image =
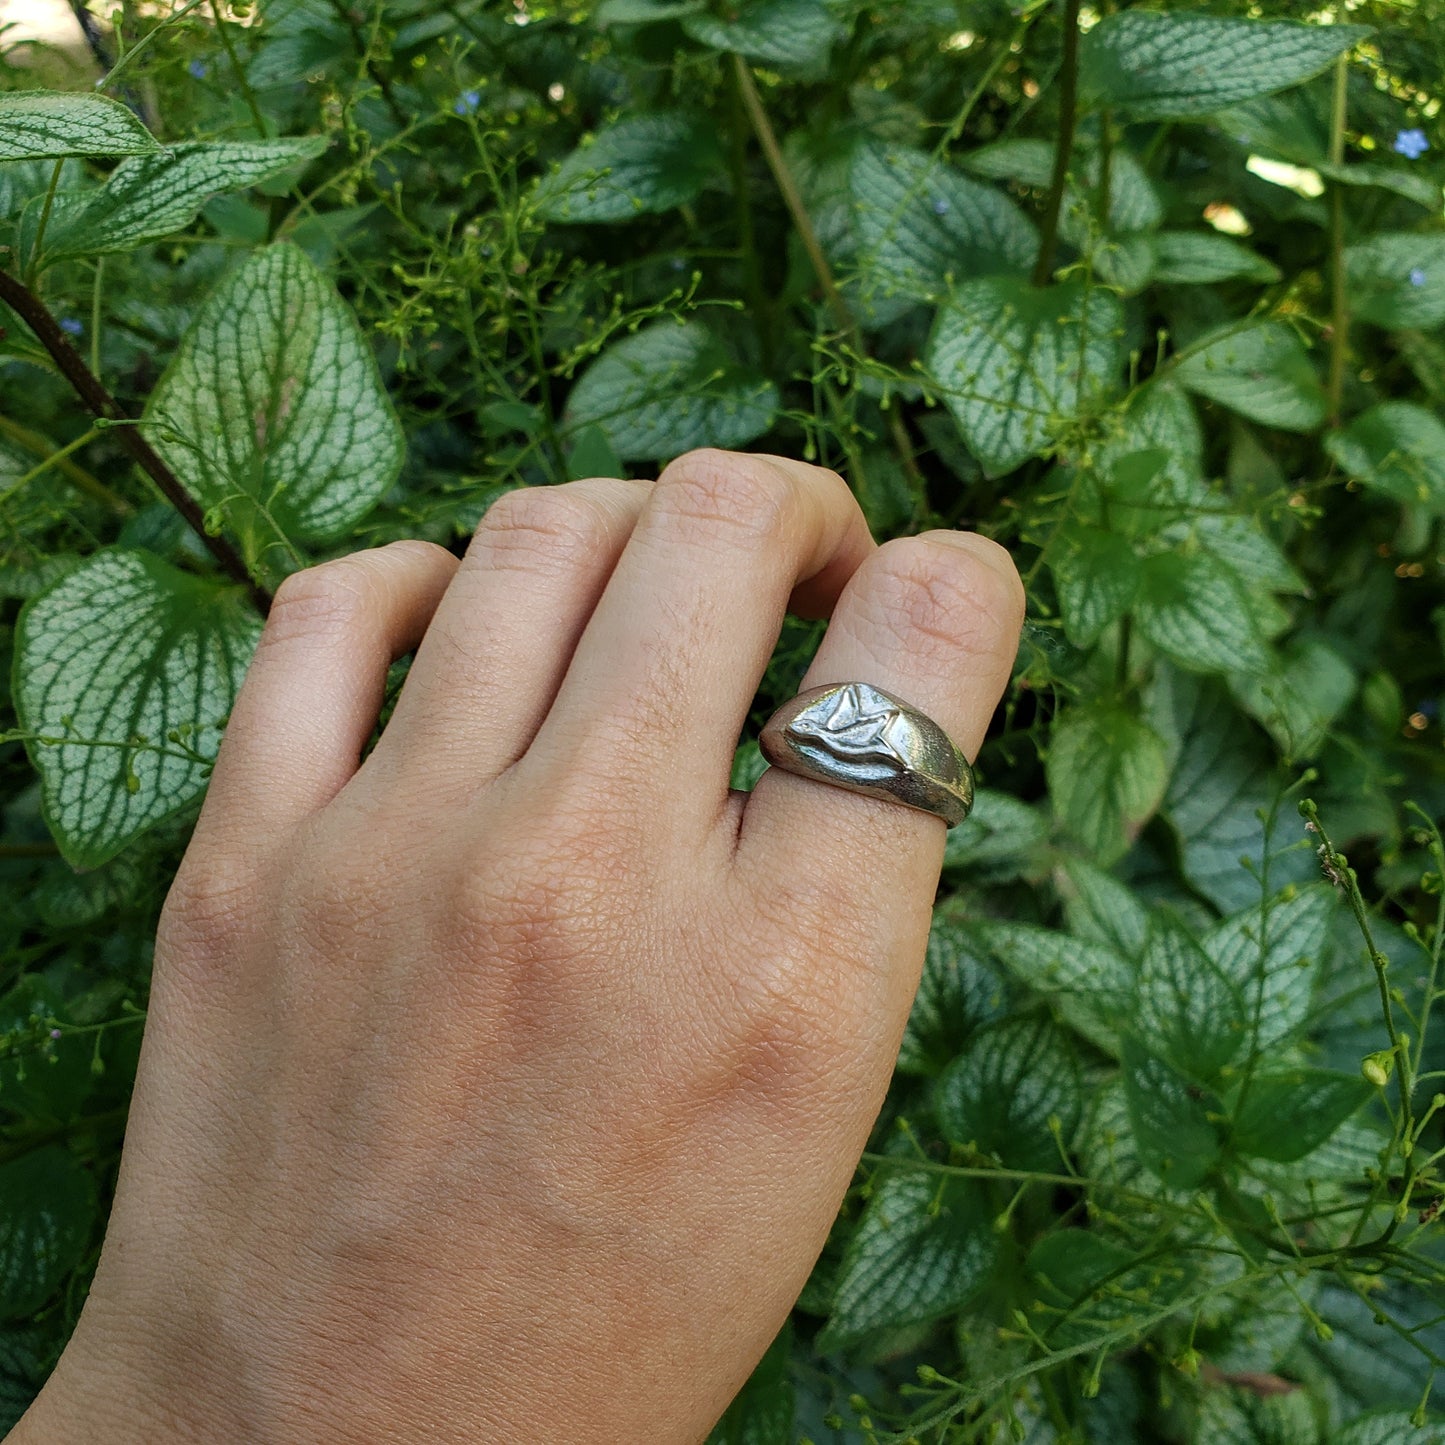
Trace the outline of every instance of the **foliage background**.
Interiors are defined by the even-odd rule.
[[[1367,1442],[1443,1438],[1429,1390],[1445,1352],[1437,1041],[1429,1027],[1441,942],[1441,518],[1445,509],[1445,231],[1441,205],[1445,16],[1427,3],[1143,10],[968,0],[605,0],[605,4],[302,0],[146,6],[125,0],[78,60],[0,37],[0,258],[17,312],[0,307],[0,654],[0,940],[0,1427],[17,1418],[69,1336],[100,1246],[144,1012],[152,936],[258,616],[254,596],[305,562],[408,535],[459,546],[501,489],[654,468],[689,446],[743,446],[806,455],[846,474],[880,537],[958,524],[1013,547],[1030,590],[1029,620],[1013,686],[980,758],[977,813],[951,836],[924,984],[877,1134],[796,1315],[716,1433],[716,1441]],[[753,727],[795,689],[819,629],[790,622],[757,699]],[[35,110],[36,86],[87,92],[96,74],[121,108]],[[82,402],[66,348],[108,388],[99,423]],[[761,765],[745,738],[736,777],[746,787]]]

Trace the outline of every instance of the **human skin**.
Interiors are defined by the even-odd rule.
[[[781,458],[701,451],[670,464],[655,483],[599,479],[506,494],[487,514],[462,563],[431,543],[401,542],[300,572],[282,586],[227,730],[201,819],[161,916],[148,1021],[111,1222],[91,1295],[56,1372],[11,1437],[13,1445],[61,1442],[544,1442],[555,1445],[689,1445],[703,1439],[784,1321],[821,1248],[883,1098],[923,957],[946,828],[934,816],[770,769],[750,795],[729,792],[729,763],[786,609],[832,621],[802,687],[863,679],[919,707],[973,757],[1011,672],[1024,596],[1008,554],[980,536],[940,531],[875,546],[847,486],[833,473]],[[417,650],[392,721],[365,762],[389,662]]]

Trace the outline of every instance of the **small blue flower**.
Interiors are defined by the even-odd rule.
[[[1427,273],[1422,267],[1416,267],[1411,269],[1408,278],[1411,286],[1417,288],[1422,287],[1426,284],[1427,278]]]
[[[480,104],[480,91],[472,89],[462,93],[455,103],[453,109],[458,116],[465,116],[475,114]]]
[[[1395,152],[1411,160],[1417,159],[1430,149],[1430,144],[1423,130],[1415,128],[1400,131],[1396,136],[1393,147]]]
[[[199,80],[205,79],[208,73],[208,68],[204,62],[198,59],[194,59],[188,63],[187,69],[192,78]]]
[[[935,198],[931,204],[933,212],[939,216],[946,215],[950,209],[950,203],[945,198]]]
[[[73,318],[62,318],[59,323],[61,329],[72,337],[79,337],[83,332],[84,328],[82,322]]]

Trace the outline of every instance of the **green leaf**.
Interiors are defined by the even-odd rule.
[[[1162,812],[1176,835],[1181,865],[1192,887],[1226,913],[1260,903],[1259,870],[1268,836],[1262,816],[1279,786],[1272,770],[1273,757],[1260,735],[1242,718],[1226,691],[1165,663],[1158,669],[1150,691],[1147,715],[1163,737],[1172,740],[1176,753]],[[1292,835],[1272,838],[1270,876],[1273,887],[1318,876],[1312,855],[1297,851],[1279,852],[1283,842],[1299,837],[1297,816]],[[1256,873],[1241,865],[1246,858]]]
[[[1127,405],[1107,418],[1112,428],[1095,452],[1095,470],[1116,493],[1124,490],[1126,463],[1131,457],[1137,469],[1140,454],[1162,453],[1165,459],[1156,485],[1141,499],[1157,510],[1163,501],[1172,505],[1141,530],[1151,534],[1177,515],[1178,505],[1204,495],[1204,441],[1195,405],[1187,393],[1168,381],[1152,383],[1136,392]],[[1107,525],[1118,525],[1111,506]]]
[[[1150,915],[1131,890],[1102,867],[1080,858],[1065,858],[1055,882],[1063,898],[1069,930],[1080,938],[1103,945],[1126,959],[1138,958],[1146,945]]]
[[[1409,1445],[1445,1445],[1445,1426],[1430,1424],[1417,1427],[1412,1420],[1412,1412],[1404,1410],[1385,1410],[1358,1417],[1340,1428],[1334,1435],[1332,1445]]]
[[[187,227],[212,196],[248,187],[322,154],[328,144],[323,136],[262,141],[181,144],[157,154],[122,161],[99,189],[58,195],[45,233],[43,261],[49,264],[66,258],[126,251]],[[26,225],[41,203],[37,199],[26,210]]]
[[[880,1182],[849,1244],[840,1271],[832,1314],[815,1347],[824,1352],[841,1349],[877,1329],[932,1321],[960,1309],[987,1283],[995,1264],[998,1237],[993,1229],[987,1194],[977,1181],[942,1176],[927,1170],[902,1168]]]
[[[260,632],[260,622],[236,587],[226,587],[180,572],[148,553],[107,550],[96,554],[26,605],[20,616],[16,641],[14,700],[31,757],[40,775],[45,816],[65,858],[75,867],[97,867],[148,828],[194,801],[203,790],[225,721]]]
[[[567,455],[567,473],[569,481],[597,477],[620,477],[623,473],[623,464],[614,451],[605,431],[595,424],[581,429]]]
[[[1159,283],[1186,284],[1207,284],[1236,279],[1244,279],[1267,285],[1279,279],[1280,273],[1277,267],[1241,243],[1212,231],[1160,231],[1155,238],[1154,280]]]
[[[986,949],[963,924],[936,916],[929,937],[922,975],[901,1045],[896,1069],[909,1075],[934,1076],[941,1071],[980,1028],[1000,1017],[1006,1005],[1005,983],[989,961]]]
[[[1442,191],[1440,180],[1398,166],[1373,162],[1361,162],[1337,165],[1322,161],[1314,164],[1322,178],[1353,187],[1364,187],[1384,190],[1417,204],[1436,214],[1441,211]]]
[[[1212,959],[1178,919],[1163,911],[1153,917],[1148,943],[1140,963],[1134,1028],[1149,1049],[1181,1074],[1211,1084],[1237,1056],[1246,1039],[1244,1003],[1236,983]]]
[[[1024,272],[1032,265],[1039,244],[1036,229],[1021,210],[997,190],[972,180],[923,151],[866,140],[855,147],[848,182],[858,248],[857,266],[864,295],[902,295],[926,301],[944,294],[953,280],[998,272]]]
[[[968,170],[992,179],[1011,181],[1041,191],[1047,189],[1051,182],[1056,146],[1042,139],[1009,138],[991,143],[964,154],[959,161]]]
[[[1298,1068],[1282,1072],[1258,1073],[1251,1077],[1242,1105],[1235,1109],[1232,1137],[1233,1147],[1244,1156],[1287,1162],[1299,1160],[1330,1138],[1371,1096],[1372,1089],[1359,1075],[1314,1068]]]
[[[1091,1229],[1063,1228],[1046,1235],[1028,1255],[1028,1269],[1036,1278],[1043,1308],[1037,1316],[1037,1326],[1052,1348],[1063,1349],[1123,1331],[1136,1319],[1142,1327],[1154,1324],[1159,1308],[1186,1291],[1193,1274],[1181,1261],[1186,1257],[1160,1254],[1140,1262],[1137,1251]]]
[[[207,299],[147,405],[145,423],[153,444],[202,507],[225,518],[252,563],[268,564],[271,551],[295,541],[326,541],[344,536],[393,484],[402,463],[404,440],[371,353],[348,307],[302,251],[286,243],[257,251],[221,282]]]
[[[11,1325],[0,1328],[0,1438],[4,1438],[30,1407],[44,1382],[60,1344],[52,1342],[51,1331],[40,1327]]]
[[[1163,219],[1164,209],[1159,196],[1145,169],[1130,151],[1116,148],[1110,155],[1109,233],[1124,234],[1154,230]],[[993,179],[1013,181],[1037,190],[1046,190],[1051,183],[1056,145],[1041,139],[1007,139],[988,144],[961,157],[961,164],[970,171]],[[1061,217],[1065,239],[1076,246],[1087,236],[1089,224],[1097,211],[1096,193],[1100,182],[1101,161],[1098,149],[1074,156],[1071,168],[1075,176],[1067,188]]]
[[[0,1107],[61,1125],[75,1118],[95,1086],[95,1078],[90,1068],[94,1038],[84,1034],[69,1034],[56,1041],[48,1038],[50,1020],[71,1022],[70,1013],[55,985],[39,975],[25,975],[0,1001],[0,1035],[38,1037],[36,1044],[20,1044],[14,1053],[0,1052]]]
[[[1160,535],[1161,542],[1181,543],[1188,537],[1232,570],[1255,596],[1262,624],[1278,615],[1261,592],[1281,592],[1306,593],[1309,589],[1299,573],[1288,561],[1278,545],[1263,529],[1263,517],[1219,510],[1226,500],[1222,493],[1216,492],[1208,497],[1203,508],[1167,527]],[[1267,630],[1273,630],[1274,622],[1268,621]]]
[[[1186,1191],[1197,1187],[1215,1167],[1220,1155],[1220,1136],[1215,1121],[1221,1113],[1221,1104],[1211,1092],[1189,1082],[1158,1057],[1131,1042],[1125,1046],[1124,1085],[1129,1116],[1140,1160],[1169,1187]]]
[[[1163,742],[1147,724],[1123,707],[1105,703],[1078,704],[1063,713],[1051,736],[1046,761],[1047,778],[1056,816],[1062,825],[1098,862],[1106,866],[1122,857],[1163,797],[1168,778],[1168,765]]]
[[[1061,1148],[1068,1149],[1080,1120],[1082,1096],[1078,1062],[1072,1045],[1048,1019],[1037,1017],[1000,1022],[975,1034],[940,1078],[935,1095],[936,1112],[944,1137],[996,1158],[1007,1168],[1056,1172],[1062,1163]],[[1058,1127],[1058,1141],[1049,1125]]]
[[[1405,504],[1422,506],[1437,514],[1445,512],[1445,425],[1430,411],[1409,401],[1390,401],[1376,405],[1324,439],[1325,449],[1352,478]]]
[[[0,1165],[0,1321],[15,1320],[31,1314],[43,1306],[69,1274],[78,1265],[90,1241],[98,1210],[94,1178],[67,1150],[51,1144]]]
[[[1229,564],[1211,552],[1177,550],[1149,557],[1142,563],[1139,596],[1133,612],[1140,634],[1181,666],[1197,672],[1263,673],[1272,663],[1258,598]]]
[[[1293,1387],[1281,1393],[1260,1393],[1249,1386],[1221,1383],[1204,1393],[1198,1413],[1189,1432],[1189,1438],[1215,1445],[1319,1445],[1320,1438],[1315,1401],[1310,1391]]]
[[[130,156],[160,151],[160,144],[126,105],[99,95],[34,91],[0,93],[0,162],[38,158],[57,158],[73,156]]]
[[[1066,638],[1078,648],[1093,647],[1106,628],[1128,611],[1138,591],[1142,567],[1128,538],[1102,527],[1081,523],[1063,529],[1050,564],[1058,594]]]
[[[976,923],[972,930],[1003,966],[1031,987],[1045,996],[1065,1022],[1109,1053],[1119,1049],[1119,1024],[1130,1013],[1136,972],[1124,956],[1111,947],[1031,924],[990,921]]]
[[[789,1373],[792,1350],[792,1328],[790,1324],[784,1326],[707,1440],[706,1445],[794,1445],[795,1392]]]
[[[969,445],[990,476],[1002,475],[1041,451],[1075,419],[1093,411],[1117,383],[1121,357],[1122,309],[1114,294],[1073,280],[1050,288],[1035,288],[1020,279],[996,276],[964,282],[940,308],[926,354],[925,368],[936,382]]]
[[[643,24],[677,18],[704,10],[707,0],[604,0],[597,8],[595,19],[598,25],[604,27],[614,24]]]
[[[669,459],[696,447],[736,448],[755,439],[771,427],[780,401],[774,385],[734,362],[714,335],[700,322],[660,321],[613,345],[591,364],[574,386],[567,402],[565,425],[570,434],[594,423],[600,426],[623,461]]]
[[[1323,882],[1302,888],[1288,887],[1261,906],[1243,909],[1218,923],[1203,940],[1205,951],[1236,987],[1245,1004],[1247,1029],[1253,1050],[1263,1052],[1301,1033],[1309,1015],[1337,901],[1333,890]]]
[[[1281,322],[1266,322],[1242,327],[1230,323],[1191,350],[1175,367],[1175,375],[1184,386],[1253,420],[1285,430],[1308,432],[1324,423],[1328,407],[1326,395],[1302,342],[1291,328]]]
[[[1352,668],[1332,645],[1319,639],[1295,638],[1280,653],[1273,668],[1267,674],[1230,678],[1231,692],[1244,710],[1266,727],[1288,760],[1305,761],[1317,755],[1324,745],[1330,727],[1355,694],[1357,679]]]
[[[719,171],[721,156],[714,127],[705,117],[676,110],[628,117],[598,132],[595,138],[566,157],[557,170],[540,181],[534,196],[538,212],[544,219],[574,223],[610,223],[630,220],[639,215],[664,212],[693,200]]]
[[[1308,26],[1285,22],[1242,21],[1195,14],[1171,14],[1133,10],[1109,15],[1083,37],[1080,48],[1080,88],[1093,105],[1109,105],[1137,120],[1181,119],[1205,115],[1244,100],[1285,89],[1322,72],[1334,59],[1371,33],[1365,26]]]
[[[705,13],[686,15],[681,26],[690,38],[713,49],[739,54],[763,64],[785,66],[819,66],[826,60],[833,45],[847,33],[822,0],[746,0],[742,5],[728,7],[727,18]]]
[[[1445,322],[1445,234],[1404,232],[1379,234],[1344,249],[1346,280],[1351,312],[1356,318],[1393,330],[1408,329],[1430,330]]]
[[[950,829],[946,838],[943,865],[945,870],[965,870],[973,881],[995,881],[1016,877],[1029,863],[1047,836],[1048,824],[1040,810],[1005,793],[979,788],[975,793],[973,809],[963,823]]]

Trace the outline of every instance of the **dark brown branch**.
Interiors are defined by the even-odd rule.
[[[123,407],[113,398],[71,345],[45,304],[17,279],[0,270],[0,298],[24,320],[52,358],[57,368],[95,417],[124,424],[114,428],[117,440],[199,537],[226,574],[245,587],[264,616],[269,609],[271,596],[252,579],[243,558],[227,539],[207,532],[201,508],[154,449]]]

